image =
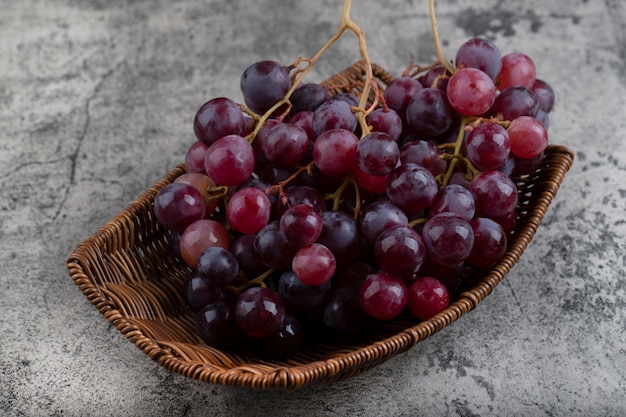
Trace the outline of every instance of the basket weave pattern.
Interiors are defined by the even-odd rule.
[[[185,305],[180,288],[191,270],[174,256],[169,247],[166,231],[157,223],[151,208],[157,191],[187,171],[182,163],[166,175],[93,235],[78,245],[67,261],[68,274],[88,300],[130,341],[165,368],[193,378],[217,384],[262,388],[298,389],[311,384],[329,383],[354,376],[381,363],[402,352],[450,324],[477,306],[501,281],[518,260],[534,235],[573,160],[573,152],[563,146],[551,145],[546,150],[544,165],[532,175],[516,178],[519,190],[518,220],[514,235],[509,238],[509,247],[503,259],[493,268],[468,270],[463,289],[446,310],[429,320],[420,322],[405,316],[383,323],[369,330],[364,338],[348,346],[326,342],[304,346],[300,352],[284,361],[262,359],[244,346],[233,350],[221,350],[207,346],[196,333],[193,326],[194,317]],[[352,85],[363,81],[366,73],[363,63],[359,62],[324,82],[332,94],[343,92],[340,85]],[[382,89],[394,79],[384,70],[374,64],[374,74]]]

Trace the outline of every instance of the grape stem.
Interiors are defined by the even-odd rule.
[[[372,66],[367,50],[364,30],[353,21],[350,14],[352,0],[344,0],[339,28],[337,32],[328,40],[312,58],[299,58],[296,62],[296,66],[302,62],[306,62],[308,66],[298,71],[297,77],[293,81],[291,86],[283,98],[276,103],[263,115],[257,121],[255,128],[246,138],[251,144],[254,139],[269,117],[282,106],[289,102],[289,99],[300,83],[310,71],[314,65],[320,58],[343,34],[347,30],[353,32],[357,37],[359,48],[361,58],[365,65],[366,73],[366,81],[362,91],[358,107],[364,110],[356,113],[357,119],[365,135],[369,130],[366,120],[366,115],[370,113],[366,109],[367,102],[372,84],[375,83]],[[376,101],[371,109],[375,108]]]
[[[248,288],[253,287],[251,286],[259,285],[263,287],[267,287],[266,279],[272,275],[275,270],[271,268],[265,272],[251,280],[246,281],[242,285],[238,286],[232,286],[231,289],[235,294],[239,294]]]
[[[306,171],[312,177],[312,169],[314,165],[314,162],[311,162],[306,165],[298,167],[296,171],[287,178],[281,181],[276,184],[271,186],[266,189],[265,193],[277,193],[279,197],[282,200],[286,199],[284,192],[284,188],[291,182],[297,178],[301,173]]]
[[[435,12],[435,0],[429,0],[429,12],[432,32],[434,43],[435,51],[440,62],[446,69],[452,75],[455,71],[451,64],[446,59],[444,55],[442,50],[438,32],[437,22]]]
[[[449,182],[454,172],[456,165],[459,160],[458,156],[459,156],[461,152],[461,148],[464,140],[465,132],[465,128],[472,118],[464,116],[461,121],[457,137],[454,143],[454,148],[451,160],[448,166],[447,170],[443,176],[440,187],[441,188],[445,187]]]

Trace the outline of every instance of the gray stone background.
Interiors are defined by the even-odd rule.
[[[257,59],[275,59],[287,63],[312,54],[337,30],[341,0],[175,1],[85,0],[0,0],[0,414],[12,416],[177,416],[223,415],[486,416],[494,415],[559,416],[626,415],[626,259],[626,8],[622,0],[449,0],[437,4],[441,37],[448,57],[470,36],[492,37],[503,52],[522,51],[537,61],[538,75],[555,87],[558,102],[551,118],[551,141],[575,149],[576,160],[532,243],[502,284],[475,310],[407,352],[359,376],[340,383],[288,393],[255,391],[205,384],[161,368],[113,328],[80,293],[67,274],[64,261],[74,248],[178,163],[193,140],[192,117],[202,102],[219,95],[240,100],[239,73]],[[371,58],[397,76],[409,62],[428,63],[434,60],[426,0],[355,0],[352,15],[366,31]],[[309,79],[319,82],[359,59],[353,35],[347,34],[316,66]]]

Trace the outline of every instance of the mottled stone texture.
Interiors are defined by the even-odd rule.
[[[275,59],[287,62],[313,54],[337,29],[340,1],[231,0],[132,1],[77,0],[3,0],[0,11],[0,415],[55,416],[345,415],[576,416],[626,415],[626,126],[626,7],[621,0],[451,0],[438,3],[440,34],[449,57],[470,36],[489,36],[506,52],[522,51],[537,60],[539,76],[554,85],[558,101],[551,119],[551,142],[570,146],[578,156],[535,238],[513,271],[477,309],[406,353],[358,377],[326,387],[315,387],[294,393],[258,392],[203,384],[159,367],[104,320],[68,278],[64,262],[72,249],[179,162],[193,139],[192,117],[199,104],[216,95],[240,99],[238,83],[241,70],[258,59]],[[397,76],[409,62],[430,63],[434,58],[425,0],[355,0],[352,16],[366,30],[371,57]],[[347,33],[310,74],[317,82],[350,65],[359,56],[353,36]]]

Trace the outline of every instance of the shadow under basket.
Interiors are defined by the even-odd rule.
[[[185,167],[181,164],[154,185],[92,236],[80,243],[66,261],[71,278],[91,303],[127,338],[161,366],[189,377],[217,384],[264,389],[296,389],[315,384],[326,384],[355,376],[411,348],[419,342],[447,326],[477,306],[502,280],[518,260],[534,235],[574,159],[572,151],[563,146],[551,145],[546,149],[543,165],[535,172],[515,179],[519,189],[518,217],[516,227],[509,239],[508,249],[502,260],[492,268],[468,271],[467,284],[444,311],[429,320],[420,322],[405,316],[378,324],[352,345],[329,341],[304,345],[299,352],[285,360],[270,360],[260,357],[244,346],[230,350],[222,350],[207,346],[194,331],[194,314],[185,306],[180,287],[191,271],[170,251],[166,230],[156,222],[152,209],[154,197],[160,189],[185,172]],[[354,85],[365,80],[365,67],[360,61],[322,84],[332,86],[331,95],[342,92],[340,85]],[[374,64],[374,73],[381,90],[394,79],[387,72]]]

